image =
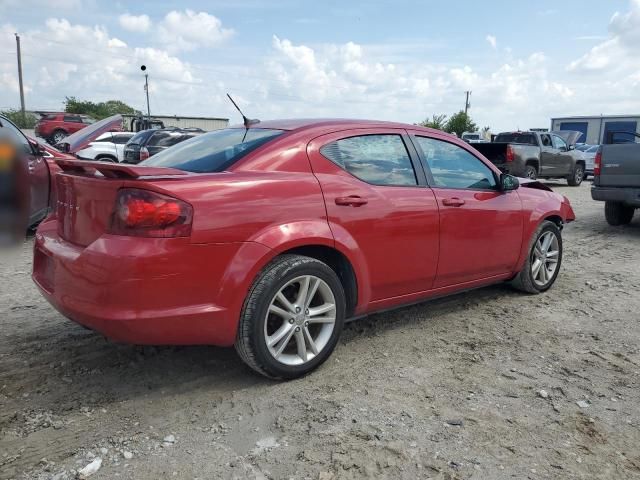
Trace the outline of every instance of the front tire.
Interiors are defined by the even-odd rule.
[[[240,356],[248,366],[265,376],[276,379],[292,379],[305,375],[323,363],[331,354],[336,345],[343,328],[346,304],[344,290],[336,273],[324,263],[312,258],[299,255],[282,255],[274,260],[260,273],[249,291],[241,315],[235,346]]]
[[[575,164],[572,174],[567,177],[568,185],[571,186],[579,186],[584,179],[585,175],[585,167],[581,164]]]
[[[529,254],[522,269],[511,282],[513,287],[524,292],[535,294],[541,293],[549,289],[555,281],[560,270],[562,258],[562,239],[561,232],[557,225],[550,221],[543,221],[532,236],[529,246]]]
[[[629,224],[633,218],[635,209],[632,207],[627,206],[620,202],[606,201],[605,204],[605,218],[609,225],[613,226],[617,226]]]

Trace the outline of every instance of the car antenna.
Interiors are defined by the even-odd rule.
[[[243,122],[246,129],[247,129],[252,125],[254,125],[260,123],[260,119],[250,119],[244,115],[244,114],[229,94],[228,92],[226,95],[234,106],[242,116],[243,118]]]

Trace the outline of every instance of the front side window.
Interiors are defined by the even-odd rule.
[[[435,187],[463,189],[496,189],[497,183],[493,171],[480,160],[466,150],[454,144],[431,138],[417,136],[415,138],[432,175]]]
[[[554,148],[561,150],[567,150],[567,145],[565,141],[560,137],[556,135],[553,135],[553,143]]]
[[[402,137],[396,134],[376,134],[351,137],[335,141],[321,147],[320,151],[322,155],[361,180],[374,185],[401,186],[417,186],[417,179],[408,153]]]
[[[63,119],[64,122],[78,123],[82,123],[82,121],[80,117],[76,116],[64,116]]]
[[[27,138],[24,135],[15,125],[6,119],[2,119],[0,122],[0,127],[4,128],[11,132],[11,133],[20,144],[25,154],[31,154],[33,153],[31,145]]]

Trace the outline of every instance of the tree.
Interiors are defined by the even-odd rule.
[[[473,132],[477,130],[477,125],[471,120],[470,116],[463,111],[460,111],[450,117],[445,126],[445,131],[450,133],[454,133],[461,137],[464,132]]]
[[[445,130],[447,115],[443,114],[439,115],[433,114],[431,119],[427,119],[417,124],[424,127],[426,127],[441,130]]]
[[[0,114],[5,116],[17,126],[22,129],[33,129],[37,122],[37,117],[33,113],[29,112],[25,112],[25,115],[23,117],[21,110],[9,109],[4,111],[0,111]]]
[[[64,102],[65,106],[65,112],[69,113],[82,114],[90,116],[98,120],[117,114],[133,114],[138,115],[142,113],[122,102],[118,100],[110,100],[103,102],[95,103],[91,101],[84,101],[78,100],[74,97],[66,97]]]

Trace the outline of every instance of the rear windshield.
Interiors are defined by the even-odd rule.
[[[142,144],[147,137],[153,133],[152,131],[145,130],[137,133],[128,141],[128,143],[133,144]]]
[[[186,135],[180,132],[164,131],[156,131],[147,143],[148,146],[169,147],[190,138],[190,135]]]
[[[494,142],[498,142],[515,143],[531,145],[537,146],[535,135],[530,133],[522,133],[516,132],[514,133],[502,133],[496,136]]]
[[[250,128],[249,130],[233,128],[214,131],[206,134],[200,135],[161,152],[140,163],[145,166],[168,167],[196,173],[220,172],[226,169],[238,160],[259,147],[283,134],[284,130]]]
[[[481,137],[477,134],[469,134],[467,135],[463,135],[463,139],[475,140],[479,140],[480,138]]]

